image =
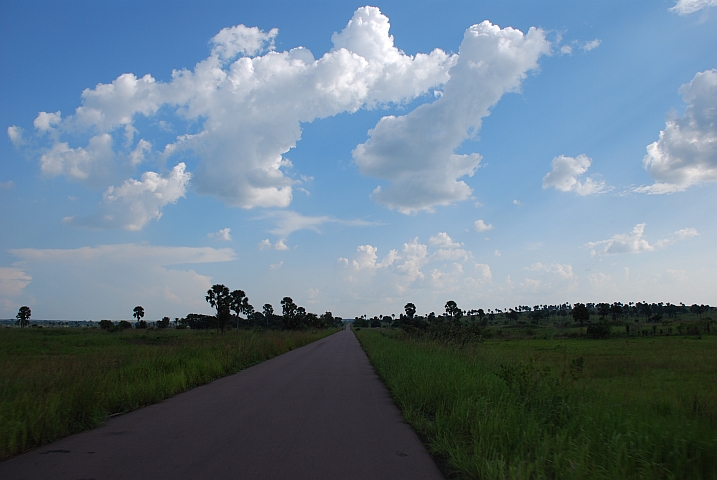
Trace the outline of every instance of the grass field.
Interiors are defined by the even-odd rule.
[[[604,339],[492,340],[460,347],[406,336],[396,331],[361,330],[356,333],[376,370],[390,390],[405,418],[418,432],[449,475],[458,478],[513,478],[618,479],[623,478],[706,479],[717,478],[717,336],[688,337],[664,336]]]
[[[307,344],[337,331],[337,329],[298,332],[292,331],[231,331],[221,334],[205,331],[176,330],[128,331],[112,334],[96,329],[5,329],[0,330],[0,460],[67,435],[100,425],[110,415],[127,412],[148,405]]]

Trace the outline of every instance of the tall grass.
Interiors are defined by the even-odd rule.
[[[553,341],[557,354],[540,357],[526,352],[529,344],[516,345],[511,342],[493,342],[458,348],[418,339],[403,339],[373,331],[360,330],[357,335],[375,368],[388,387],[407,421],[423,436],[432,454],[444,461],[449,474],[459,478],[511,478],[620,479],[625,478],[704,479],[717,478],[717,427],[714,398],[702,396],[704,408],[695,408],[679,400],[693,385],[689,380],[665,385],[659,402],[642,395],[622,395],[620,389],[629,389],[630,381],[617,382],[618,388],[610,389],[600,378],[605,375],[604,361],[614,341],[570,340],[571,353],[566,355],[563,341]],[[666,342],[651,348],[663,355],[689,357],[688,345]],[[713,361],[702,369],[713,373],[717,352],[715,337],[710,337],[701,354],[693,355],[693,363],[707,356]],[[688,361],[672,365],[676,377],[691,375],[691,370],[700,369]],[[635,385],[648,375],[648,370],[631,369],[627,364]],[[633,364],[654,356],[646,353],[647,349],[635,349]],[[626,376],[608,366],[614,379]]]
[[[127,412],[148,405],[294,349],[333,333],[336,329],[313,332],[253,331],[232,331],[218,335],[212,332],[184,331],[157,331],[153,333],[132,330],[113,334],[91,329],[0,329],[0,458],[5,458],[51,441],[101,424],[109,415]]]

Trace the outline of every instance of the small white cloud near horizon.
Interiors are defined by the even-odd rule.
[[[479,232],[479,233],[491,230],[495,227],[491,224],[486,224],[484,220],[481,219],[474,222],[474,227],[475,231]]]
[[[42,300],[32,312],[38,318],[46,318],[49,311],[55,319],[106,319],[118,320],[131,318],[131,308],[135,305],[143,305],[149,319],[159,319],[165,316],[178,317],[192,311],[209,313],[210,309],[203,296],[212,284],[212,278],[198,273],[185,265],[230,262],[236,260],[236,253],[230,248],[192,247],[173,247],[138,244],[112,244],[70,249],[42,249],[32,248],[10,249],[9,253],[18,258],[17,267],[10,271],[10,280],[16,289],[26,283],[24,289],[28,295],[36,295],[41,292],[33,290],[33,283],[54,285],[51,290],[42,290]],[[91,302],[77,302],[77,291],[95,300]],[[131,299],[132,304],[128,306],[127,299]]]
[[[678,0],[674,6],[669,9],[669,11],[678,13],[680,15],[687,15],[709,7],[717,6],[717,0]]]
[[[217,232],[207,234],[207,237],[211,239],[225,241],[231,241],[232,239],[230,232],[231,232],[231,228],[226,228],[222,229]]]
[[[646,224],[642,223],[635,226],[630,234],[616,234],[608,239],[595,242],[589,242],[584,245],[585,248],[591,249],[591,256],[597,255],[602,256],[629,253],[637,253],[653,251],[670,246],[681,240],[685,240],[700,235],[695,228],[687,228],[679,230],[669,237],[659,240],[652,245],[644,237],[644,232]]]
[[[32,280],[32,276],[28,275],[23,269],[14,267],[0,267],[0,301],[4,302],[7,300],[13,299],[21,294],[27,285],[29,285]]]
[[[15,183],[11,180],[9,180],[5,182],[0,182],[0,189],[10,189],[14,187],[15,185]]]
[[[576,157],[572,157],[561,155],[553,158],[551,163],[552,169],[549,173],[544,176],[542,182],[542,188],[545,189],[552,187],[563,192],[574,192],[580,196],[586,196],[601,193],[606,191],[607,187],[603,181],[597,182],[588,176],[582,183],[578,178],[585,175],[593,160],[584,154],[581,154]]]
[[[688,105],[682,118],[673,113],[668,116],[665,130],[660,131],[659,140],[646,147],[647,154],[643,159],[643,166],[655,181],[653,185],[637,187],[635,191],[640,193],[661,194],[680,192],[692,186],[717,181],[717,105],[717,68],[697,73],[690,82],[680,87],[679,91]]]

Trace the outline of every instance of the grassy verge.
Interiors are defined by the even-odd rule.
[[[101,424],[109,415],[127,412],[148,405],[307,344],[337,331],[333,329],[313,332],[269,331],[232,331],[218,335],[212,332],[167,330],[148,333],[133,330],[110,334],[98,329],[0,329],[0,460],[63,437]]]
[[[447,466],[449,475],[460,478],[517,478],[614,479],[629,478],[717,479],[717,381],[717,337],[711,336],[701,340],[668,338],[596,340],[496,341],[468,345],[461,348],[415,338],[402,338],[400,334],[361,330],[357,332],[360,342],[409,423],[424,438],[431,453]]]

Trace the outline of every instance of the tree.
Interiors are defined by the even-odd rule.
[[[588,308],[584,304],[580,303],[573,304],[572,315],[574,320],[579,322],[582,327],[584,321],[589,321],[590,315]]]
[[[605,320],[608,314],[610,314],[610,304],[606,303],[598,303],[596,306],[601,321]]]
[[[17,322],[16,320],[16,325],[18,325],[22,328],[30,324],[31,310],[28,306],[21,306],[16,316]]]
[[[212,307],[216,309],[216,319],[217,333],[221,329],[223,332],[226,322],[230,316],[230,312],[232,297],[228,288],[221,284],[215,284],[207,292],[205,299]]]
[[[406,315],[409,319],[413,319],[414,316],[416,312],[416,306],[412,303],[407,303],[404,307],[404,308]]]
[[[269,326],[269,318],[273,318],[274,310],[272,305],[267,303],[263,307],[263,314],[265,318],[266,322],[266,327],[268,330]]]
[[[291,297],[284,297],[281,302],[282,307],[283,321],[285,328],[290,329],[295,329],[299,328],[300,324],[300,319],[298,318],[300,315],[299,307],[296,305]]]
[[[462,311],[457,305],[455,301],[449,300],[445,305],[445,309],[447,314],[452,317],[456,320],[460,320],[462,316]]]
[[[157,327],[161,329],[168,328],[170,323],[170,318],[166,316],[161,320],[157,322]]]
[[[612,316],[612,320],[615,321],[617,320],[617,317],[623,313],[623,306],[621,302],[616,302],[612,304],[610,308],[610,312]]]
[[[139,322],[141,318],[143,318],[145,314],[144,310],[142,306],[136,306],[133,310],[133,317],[135,317]]]
[[[483,309],[478,309],[477,314],[478,314],[480,323],[485,327],[484,318],[486,315]]]
[[[248,319],[250,314],[254,312],[254,308],[248,303],[248,298],[243,290],[233,290],[230,295],[230,304],[229,308],[236,313],[237,317],[237,329],[239,326],[239,318],[240,313],[246,314]]]

